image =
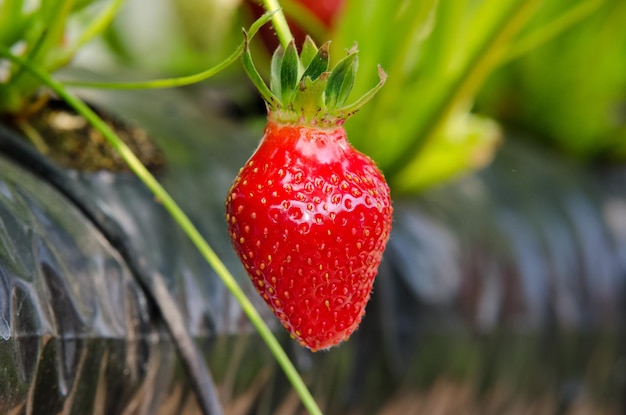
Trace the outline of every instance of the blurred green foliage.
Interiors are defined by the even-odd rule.
[[[125,6],[104,36],[104,41],[113,54],[114,64],[120,64],[152,76],[156,75],[173,76],[198,72],[216,64],[229,55],[242,41],[242,27],[251,24],[253,19],[245,23],[241,17],[239,0],[125,0]]]
[[[356,39],[360,46],[361,77],[355,89],[356,95],[375,82],[375,64],[380,63],[389,73],[387,85],[375,99],[346,125],[353,144],[377,160],[395,192],[413,192],[479,168],[489,162],[501,138],[501,130],[495,120],[479,117],[472,111],[475,99],[487,80],[500,66],[545,44],[557,49],[561,46],[553,40],[564,32],[573,33],[575,27],[593,15],[602,2],[593,0],[585,1],[490,0],[422,1],[364,1],[348,0],[335,32],[331,34],[335,49],[348,48]],[[542,71],[529,76],[540,91],[542,81],[549,81]],[[570,60],[555,65],[564,77],[572,72]],[[553,65],[553,55],[543,58],[543,65]],[[542,97],[553,97],[547,87]],[[579,61],[576,69],[588,71]],[[576,56],[584,57],[586,52],[577,51]],[[563,118],[559,122],[564,125],[570,118]],[[497,120],[498,113],[488,112]],[[617,48],[621,46],[611,45],[606,48]],[[598,85],[588,85],[591,90]],[[576,93],[585,94],[581,88]]]
[[[396,193],[419,191],[488,165],[503,138],[503,124],[512,124],[531,133],[536,139],[583,160],[623,160],[626,155],[625,101],[626,91],[626,32],[621,27],[626,18],[626,3],[620,0],[420,0],[343,0],[330,26],[308,11],[303,0],[281,0],[286,15],[319,41],[332,40],[331,56],[337,59],[358,42],[360,67],[352,97],[361,95],[379,81],[376,67],[379,63],[389,74],[386,85],[377,96],[346,124],[351,142],[378,162]],[[127,0],[124,8],[104,38],[115,63],[151,74],[176,75],[191,73],[222,61],[241,41],[241,28],[253,20],[248,2],[237,0]],[[122,0],[69,0],[43,1],[28,9],[26,0],[0,0],[0,42],[50,72],[68,63],[80,47],[103,30]],[[5,64],[0,67],[0,111],[20,111],[38,89],[38,83],[19,69]],[[227,73],[238,82],[212,85],[237,90],[233,92],[240,100],[242,68],[233,64]],[[90,15],[81,36],[68,36],[68,22],[78,15]],[[261,74],[269,71],[269,60],[260,56],[257,62]],[[258,53],[264,46],[257,39],[252,44]]]
[[[54,0],[48,1],[0,0],[0,45],[11,50],[34,65],[46,71],[53,71],[67,64],[78,50],[90,40],[102,32],[115,15],[123,1],[119,0],[98,1],[94,0]],[[11,64],[7,61],[2,61],[0,67],[0,113],[11,113],[28,112],[28,105],[37,106],[36,94],[40,87],[40,82],[17,65]],[[78,34],[70,33],[70,24],[89,18],[89,23],[82,26]]]
[[[479,110],[521,129],[533,132],[528,136],[576,159],[587,162],[622,161],[626,159],[626,2],[619,0],[576,2],[569,0],[550,1],[537,15],[528,30],[545,24],[574,4],[599,4],[597,10],[587,18],[567,30],[559,36],[503,67],[490,81],[483,90],[477,103]]]

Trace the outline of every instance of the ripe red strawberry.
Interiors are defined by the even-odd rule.
[[[226,200],[226,217],[233,246],[257,290],[288,331],[303,345],[315,351],[333,346],[348,338],[361,321],[391,228],[392,211],[389,188],[372,160],[352,148],[347,139],[342,123],[374,94],[384,81],[384,74],[381,70],[381,83],[355,104],[344,106],[356,68],[356,50],[352,51],[329,72],[328,67],[328,43],[319,49],[307,38],[300,59],[292,43],[284,53],[279,49],[272,60],[272,91],[261,81],[247,53],[244,62],[247,70],[268,104],[268,122],[260,145],[242,169],[232,185]]]

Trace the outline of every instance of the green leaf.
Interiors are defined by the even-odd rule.
[[[14,41],[7,41],[7,38],[10,38],[14,36],[8,36],[9,33],[15,34],[15,30],[13,26],[20,26],[21,21],[26,17],[22,14],[23,4],[23,0],[5,0],[0,3],[0,43],[3,43],[8,46],[12,45]]]
[[[345,106],[340,109],[340,111],[348,116],[350,116],[355,113],[365,104],[372,99],[385,83],[387,78],[387,74],[379,64],[378,69],[379,81],[377,85],[376,85],[363,95],[354,102]]]
[[[301,57],[300,57],[303,67],[308,67],[311,62],[318,52],[318,49],[315,43],[311,38],[311,37],[307,35],[304,42],[302,46]]]
[[[312,59],[311,59],[309,64],[302,63],[306,68],[302,77],[303,78],[309,77],[312,81],[313,80],[317,79],[320,75],[328,70],[329,62],[329,50],[330,42],[328,42],[323,45],[320,48]]]
[[[297,50],[294,42],[292,40],[288,46],[283,57],[280,72],[280,79],[281,91],[280,96],[284,105],[290,101],[299,79],[298,73],[299,71],[299,60]]]
[[[501,61],[504,52],[535,11],[540,0],[514,1],[492,1],[480,2],[470,13],[465,13],[460,21],[470,26],[466,33],[453,35],[446,33],[451,30],[450,26],[459,27],[456,10],[450,11],[455,17],[451,26],[436,25],[423,53],[430,59],[424,60],[425,70],[429,75],[407,85],[402,103],[386,110],[386,114],[393,114],[395,118],[392,126],[395,130],[393,137],[394,143],[389,145],[390,135],[381,132],[385,130],[381,127],[371,145],[380,147],[385,142],[385,154],[375,154],[376,158],[390,183],[417,158],[420,152],[427,142],[437,135],[445,125],[447,119],[457,107],[472,99],[484,81]],[[440,2],[440,8],[444,8],[456,6],[456,2]],[[376,126],[381,126],[386,122],[383,118]],[[463,36],[463,42],[458,42],[459,36]],[[445,57],[438,57],[443,52]]]
[[[271,107],[275,107],[278,100],[276,96],[272,93],[263,80],[253,63],[249,48],[249,40],[247,32],[244,30],[245,41],[244,45],[243,62],[243,67],[250,79],[258,90],[263,98]]]
[[[34,17],[33,14],[17,16],[15,19],[7,15],[2,15],[3,11],[0,9],[0,43],[6,46],[14,44],[23,38],[25,33],[33,26]]]
[[[306,122],[310,121],[321,113],[325,112],[325,105],[323,101],[324,91],[327,84],[327,78],[328,72],[326,72],[317,79],[313,80],[309,77],[304,77],[300,82],[294,98],[294,106],[301,112],[304,117]]]
[[[279,45],[272,56],[270,67],[270,89],[277,97],[281,97],[281,69],[283,58],[284,53],[282,47]]]
[[[346,57],[339,61],[330,74],[326,90],[326,106],[331,111],[334,109],[343,105],[348,97],[354,84],[358,63],[357,53],[356,48],[353,48]]]

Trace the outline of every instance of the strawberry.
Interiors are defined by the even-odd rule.
[[[348,338],[361,321],[391,228],[392,210],[389,187],[371,159],[354,149],[348,142],[343,122],[356,111],[384,84],[385,74],[379,69],[380,83],[354,104],[344,105],[353,83],[357,61],[355,48],[332,69],[328,70],[328,43],[319,48],[307,37],[299,57],[293,41],[284,52],[279,47],[272,59],[270,89],[262,81],[253,65],[248,50],[244,55],[244,66],[268,105],[268,121],[260,145],[238,174],[229,191],[226,202],[226,217],[233,246],[256,289],[295,340],[314,351],[331,347]]]

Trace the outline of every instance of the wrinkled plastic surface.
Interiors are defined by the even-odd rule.
[[[478,394],[508,379],[508,387],[538,387],[571,403],[583,395],[597,396],[600,401],[618,402],[623,394],[622,340],[626,266],[626,181],[623,172],[582,172],[535,151],[509,143],[488,170],[418,197],[398,197],[395,202],[394,228],[363,326],[347,344],[330,353],[313,355],[285,340],[300,369],[312,379],[324,379],[339,369],[331,396],[341,404],[329,405],[329,413],[346,413],[346,406],[374,409],[403,385],[429,385],[442,374],[471,380]],[[0,213],[2,221],[0,264],[0,374],[0,410],[25,413],[39,401],[65,409],[66,413],[91,414],[103,402],[113,406],[103,413],[117,414],[135,404],[147,413],[178,414],[183,405],[198,414],[185,371],[148,295],[127,267],[143,269],[150,278],[161,277],[166,283],[192,335],[201,342],[211,367],[230,360],[237,347],[209,348],[207,338],[223,344],[229,336],[251,332],[250,325],[223,285],[150,193],[130,174],[66,172],[70,185],[86,201],[83,213],[46,183],[46,177],[35,178],[3,159]],[[157,177],[181,205],[258,305],[271,324],[275,323],[250,286],[229,244],[223,220],[223,198],[234,175],[257,144],[256,130],[209,115],[196,101],[174,91],[90,96],[91,100],[144,126],[157,139],[168,158],[168,168]],[[272,361],[261,342],[253,341],[233,376],[253,377],[261,355],[268,366]],[[110,241],[92,225],[94,218],[119,224],[118,240]],[[267,386],[266,409],[284,386],[284,379],[273,377],[277,386]],[[132,259],[120,254],[119,240],[126,241]],[[322,381],[314,394],[330,393]],[[351,363],[337,365],[338,358]]]
[[[468,177],[446,187],[429,192],[418,199],[397,199],[394,243],[387,254],[392,266],[415,300],[426,305],[445,308],[466,324],[481,331],[490,331],[502,326],[524,330],[544,330],[550,328],[585,330],[622,327],[626,278],[624,250],[626,246],[626,182],[621,169],[597,171],[577,169],[534,149],[523,146],[510,136],[510,141],[500,152],[493,165],[481,173]]]
[[[184,379],[176,370],[178,364],[173,344],[155,316],[154,309],[116,251],[94,226],[65,198],[44,182],[2,157],[0,157],[0,378],[0,414],[113,413],[159,414],[162,406],[174,409],[195,404]]]

